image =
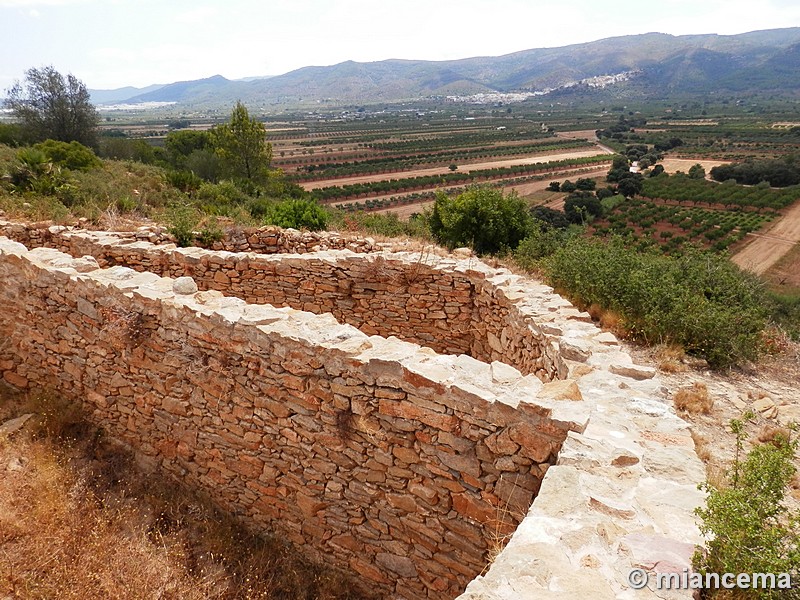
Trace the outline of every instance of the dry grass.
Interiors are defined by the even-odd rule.
[[[691,436],[694,442],[696,454],[704,463],[708,464],[712,458],[712,454],[708,444],[708,440],[703,435],[692,429],[691,432]]]
[[[658,347],[655,353],[655,357],[658,369],[664,372],[673,374],[688,371],[689,367],[685,364],[684,360],[686,356],[684,349],[680,346],[676,345],[663,345]]]
[[[674,404],[676,409],[681,412],[695,414],[709,414],[713,406],[713,401],[710,396],[706,385],[696,381],[691,387],[678,390],[674,396]]]
[[[765,423],[758,432],[757,436],[757,440],[761,443],[765,444],[769,443],[774,445],[777,447],[782,447],[792,436],[791,430],[785,427],[780,427],[769,423]]]
[[[135,468],[132,456],[108,442],[79,418],[79,414],[47,399],[11,399],[0,389],[0,422],[37,406],[47,408],[32,426],[0,442],[0,598],[30,599],[51,598],[82,600],[100,598],[129,599],[247,599],[254,598],[309,599],[366,598],[342,573],[315,565],[280,540],[255,537],[201,498],[157,476],[143,474]]]
[[[596,303],[590,305],[584,309],[591,316],[594,321],[598,322],[605,331],[609,331],[619,338],[623,339],[627,338],[629,333],[622,316],[612,310],[606,309]],[[565,294],[560,291],[559,292],[562,296]]]

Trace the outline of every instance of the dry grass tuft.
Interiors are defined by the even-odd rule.
[[[782,447],[787,441],[791,439],[791,430],[785,427],[780,427],[766,422],[760,429],[757,436],[758,441],[765,444],[770,443],[778,447]]]
[[[707,439],[701,434],[691,429],[691,436],[694,442],[696,454],[703,462],[707,464],[711,461],[712,457],[711,451],[710,451]]]
[[[605,311],[603,309],[599,304],[593,302],[585,311],[589,313],[593,320],[600,321]]]
[[[674,404],[677,410],[685,413],[696,414],[709,414],[713,406],[713,401],[710,396],[706,385],[696,381],[691,387],[678,390],[674,397]]]
[[[658,369],[666,373],[676,373],[688,371],[688,367],[684,362],[686,355],[684,350],[681,346],[675,345],[663,345],[658,347],[655,354],[655,358],[657,362]]]
[[[623,339],[628,337],[629,331],[625,325],[622,316],[611,310],[605,310],[602,314],[599,319],[600,324],[602,328],[613,333],[619,338]]]

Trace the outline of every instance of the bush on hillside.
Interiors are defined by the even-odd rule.
[[[275,225],[286,228],[315,231],[326,229],[329,216],[326,210],[313,200],[305,199],[288,199],[275,204],[268,213],[265,220],[269,224]]]
[[[47,157],[49,161],[58,166],[66,168],[73,171],[85,171],[102,166],[101,160],[97,157],[92,149],[77,142],[73,141],[68,143],[49,139],[34,145],[33,148],[42,152]]]
[[[471,247],[480,255],[515,249],[523,239],[531,232],[533,221],[525,201],[513,192],[505,196],[501,190],[487,187],[472,187],[457,196],[449,196],[444,193],[438,193],[429,221],[431,232],[438,242],[450,248],[465,246]]]
[[[761,333],[766,325],[767,310],[763,301],[763,287],[756,278],[745,274],[724,257],[702,252],[689,252],[679,258],[639,252],[629,249],[620,238],[607,243],[599,241],[576,238],[569,241],[544,262],[552,285],[562,289],[577,302],[587,305],[595,303],[620,314],[632,335],[650,342],[676,343],[682,345],[688,353],[705,358],[712,367],[719,368],[756,358],[762,350]]]
[[[797,439],[790,440],[778,435],[772,443],[755,446],[744,460],[740,459],[744,438],[743,421],[733,420],[730,425],[736,436],[736,457],[726,486],[703,485],[702,489],[708,493],[706,506],[695,511],[702,520],[701,531],[710,538],[705,551],[695,553],[693,566],[699,574],[748,573],[776,574],[776,589],[755,588],[743,593],[741,597],[757,599],[800,598],[797,588],[786,590],[777,578],[781,574],[787,573],[796,578],[800,569],[800,520],[796,514],[790,514],[783,502],[795,469],[793,461],[798,445]],[[729,597],[711,592],[710,597]]]
[[[518,245],[513,254],[515,262],[524,269],[533,271],[539,268],[541,259],[551,256],[574,234],[565,229],[554,228],[543,223],[538,227],[534,227],[529,235]]]

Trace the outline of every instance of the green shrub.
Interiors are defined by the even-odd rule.
[[[225,235],[217,219],[213,217],[206,219],[201,223],[198,239],[201,246],[206,247],[211,247],[213,243],[222,240]]]
[[[518,246],[514,251],[513,255],[514,259],[522,268],[530,270],[538,268],[541,259],[552,255],[559,249],[572,234],[566,230],[553,228],[546,226],[533,227],[531,232]]]
[[[396,213],[384,213],[348,212],[338,210],[333,212],[329,227],[361,232],[368,235],[377,235],[389,237],[401,237],[406,236],[426,240],[430,240],[432,236],[428,226],[428,220],[422,215],[413,213],[407,221],[400,220]]]
[[[203,180],[190,171],[167,171],[164,176],[166,181],[175,188],[185,193],[190,193],[199,190],[203,184]]]
[[[582,224],[592,220],[597,217],[601,216],[603,209],[600,201],[595,195],[588,192],[577,192],[569,195],[565,201],[564,208],[564,212],[567,218],[571,223]]]
[[[191,205],[187,203],[176,203],[167,211],[166,220],[168,225],[167,231],[175,237],[177,245],[181,247],[192,246],[195,242],[195,236],[194,231],[201,219],[199,212]]]
[[[761,333],[766,325],[763,285],[754,277],[746,274],[723,257],[690,249],[680,257],[663,256],[655,253],[633,251],[620,237],[606,243],[593,239],[576,238],[569,241],[546,260],[546,268],[551,284],[566,291],[576,301],[587,305],[596,303],[621,315],[625,325],[634,336],[650,342],[669,342],[682,345],[689,353],[705,358],[711,366],[717,368],[756,358],[762,350]]]
[[[73,179],[59,166],[53,163],[43,151],[37,148],[25,147],[17,151],[16,156],[18,163],[12,167],[10,175],[11,190],[20,193],[30,193],[58,197],[66,206],[70,206],[74,200],[75,187]]]
[[[303,229],[314,231],[325,229],[329,218],[328,212],[314,200],[304,199],[289,199],[277,203],[272,207],[266,217],[266,221],[271,224],[286,228]]]
[[[102,162],[95,154],[93,150],[75,141],[69,143],[49,139],[33,146],[33,148],[40,151],[46,155],[49,161],[58,166],[62,167],[75,171],[85,171],[102,166]]]
[[[229,216],[231,212],[235,207],[246,204],[252,199],[231,182],[225,181],[217,184],[209,183],[202,183],[193,195],[198,201],[203,211],[208,214]]]
[[[774,574],[789,573],[796,578],[800,569],[800,518],[795,514],[790,514],[784,503],[787,488],[795,472],[793,459],[798,446],[798,439],[790,440],[778,435],[772,443],[755,446],[742,462],[740,458],[745,437],[743,421],[733,420],[730,425],[736,436],[736,455],[727,487],[719,487],[706,483],[700,487],[708,493],[706,507],[697,509],[696,514],[702,519],[701,532],[710,539],[704,552],[698,551],[694,558],[694,567],[700,574],[711,573],[770,573]],[[794,590],[762,589],[740,590],[740,597],[758,599],[800,598],[800,593],[795,586]]]
[[[436,240],[450,248],[462,246],[470,246],[479,254],[497,253],[502,250],[513,250],[531,232],[533,221],[525,202],[513,192],[505,196],[501,190],[485,187],[472,187],[457,196],[449,196],[444,193],[438,193],[429,221],[431,231]]]

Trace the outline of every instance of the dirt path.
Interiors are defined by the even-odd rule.
[[[599,149],[586,150],[554,154],[545,154],[527,157],[522,157],[504,160],[460,165],[459,172],[470,172],[475,170],[507,167],[511,166],[536,164],[554,161],[595,156],[603,154],[608,154],[607,150]],[[303,189],[310,190],[335,185],[344,185],[358,183],[367,183],[392,179],[400,179],[413,177],[445,174],[451,172],[447,166],[436,167],[391,173],[386,173],[317,181],[302,183]]]
[[[794,206],[789,209],[784,216],[769,229],[762,234],[749,234],[748,238],[753,239],[736,254],[731,259],[742,268],[757,274],[762,274],[766,271],[797,244],[800,240],[800,202],[795,202]]]

